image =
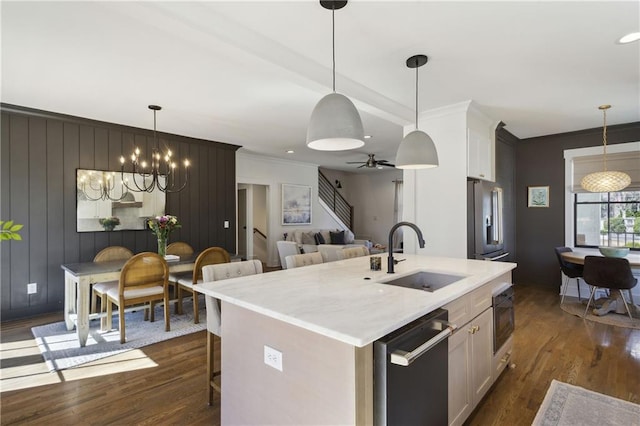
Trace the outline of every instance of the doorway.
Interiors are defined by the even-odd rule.
[[[238,212],[238,254],[245,259],[258,259],[264,263],[268,262],[269,235],[268,222],[269,224],[268,193],[268,186],[257,184],[238,184],[237,210]]]

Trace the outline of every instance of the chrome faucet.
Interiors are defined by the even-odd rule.
[[[394,260],[393,255],[393,237],[394,233],[399,227],[403,226],[407,226],[412,228],[416,232],[420,249],[421,248],[424,248],[425,244],[421,230],[415,224],[408,222],[404,221],[396,224],[392,227],[389,233],[388,244],[388,269],[387,273],[394,273],[394,265],[402,260]]]

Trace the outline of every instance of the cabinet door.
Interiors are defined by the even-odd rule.
[[[493,308],[489,308],[471,322],[474,331],[471,336],[471,357],[472,363],[471,370],[472,374],[473,400],[474,406],[478,403],[493,383],[492,379],[493,349]]]
[[[77,217],[80,219],[93,219],[97,217],[97,202],[93,201],[82,200],[78,200],[77,205]]]
[[[471,413],[473,408],[471,376],[471,325],[467,324],[459,329],[448,339],[449,353],[448,390],[448,419],[449,425],[462,425],[463,423]]]
[[[490,134],[472,128],[468,128],[467,133],[467,172],[468,176],[484,180],[493,181],[495,180],[493,169],[494,146],[493,148]]]
[[[97,206],[96,211],[98,219],[99,218],[103,218],[112,216],[112,202],[109,200],[100,200],[96,202]]]

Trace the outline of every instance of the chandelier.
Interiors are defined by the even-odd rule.
[[[188,181],[190,160],[184,160],[184,181],[181,186],[176,187],[177,166],[172,156],[170,148],[163,152],[160,149],[156,131],[156,113],[163,108],[156,105],[149,105],[148,108],[153,110],[154,118],[154,127],[153,132],[155,145],[152,149],[151,155],[148,161],[142,158],[140,149],[136,147],[130,157],[132,168],[132,173],[131,182],[124,177],[125,169],[124,171],[126,161],[124,156],[120,156],[121,168],[121,175],[123,184],[128,190],[136,192],[151,192],[157,189],[163,192],[170,193],[178,192],[184,189]]]
[[[128,192],[124,190],[124,183],[116,186],[115,179],[115,172],[99,172],[91,170],[79,171],[78,172],[78,199],[83,200],[98,201],[102,200],[121,201],[127,196]],[[116,195],[118,186],[119,186],[120,197]]]
[[[611,108],[611,105],[603,105],[598,108],[603,111],[604,116],[603,135],[603,144],[604,148],[603,155],[603,172],[596,172],[586,175],[581,181],[582,188],[590,192],[596,192],[600,193],[605,192],[613,192],[620,191],[630,185],[631,179],[629,175],[623,172],[613,171],[608,171],[606,157],[607,151],[606,122],[606,113],[607,109]]]

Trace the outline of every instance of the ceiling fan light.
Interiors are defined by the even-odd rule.
[[[336,93],[331,93],[322,98],[315,107],[311,115],[307,131],[307,146],[312,149],[324,151],[340,151],[358,148],[364,146],[364,130],[360,116],[355,106],[346,96]]]
[[[631,184],[631,179],[629,175],[623,172],[613,171],[605,171],[601,172],[597,172],[586,175],[581,181],[581,186],[586,190],[590,192],[616,192],[622,190]]]
[[[421,169],[437,167],[439,163],[435,145],[431,137],[421,130],[414,130],[405,136],[401,142],[397,152],[395,163],[395,168],[406,169]]]

